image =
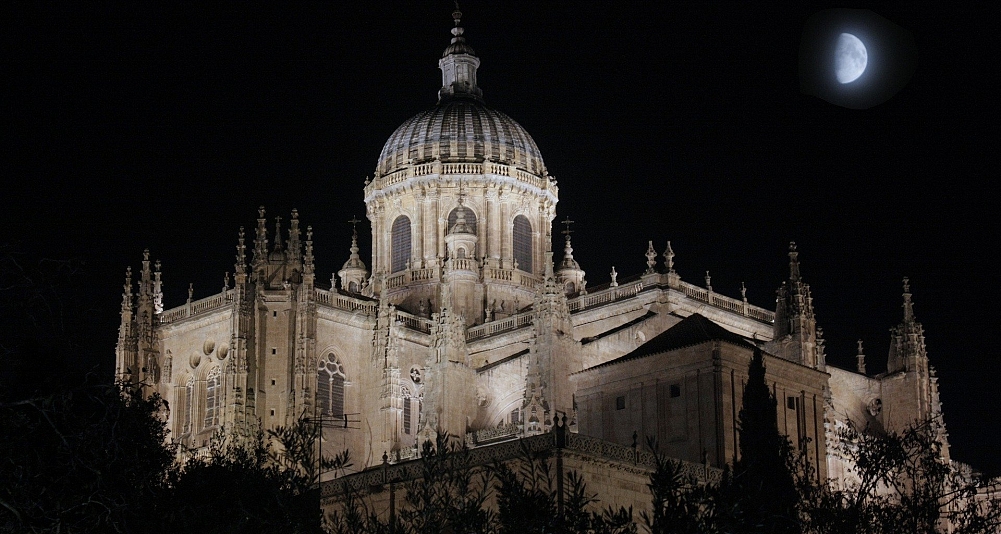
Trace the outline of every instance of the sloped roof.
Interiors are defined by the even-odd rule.
[[[694,313],[667,330],[651,339],[632,352],[604,363],[588,368],[593,369],[655,354],[662,353],[710,341],[725,341],[732,344],[753,349],[757,347],[748,338],[732,332],[715,323],[698,313]]]

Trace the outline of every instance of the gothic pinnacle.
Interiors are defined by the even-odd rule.
[[[647,269],[644,274],[655,274],[656,260],[657,254],[653,246],[652,240],[648,242],[648,248],[644,256],[647,258]]]
[[[903,297],[904,319],[905,322],[911,322],[914,320],[913,305],[911,298],[910,286],[908,277],[903,277]]]
[[[674,259],[675,255],[671,246],[671,242],[672,241],[668,240],[666,249],[663,255],[665,259],[665,264],[667,268],[669,273],[674,273]]]
[[[790,280],[794,281],[798,281],[801,277],[800,273],[798,257],[797,247],[795,242],[790,242],[789,248],[790,270]]]

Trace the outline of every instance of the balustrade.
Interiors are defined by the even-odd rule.
[[[397,310],[395,313],[395,321],[399,322],[410,329],[430,334],[432,323],[431,320],[416,316],[403,311]]]

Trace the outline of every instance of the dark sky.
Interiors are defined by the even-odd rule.
[[[988,261],[998,243],[988,178],[997,176],[998,129],[989,121],[997,88],[989,81],[995,66],[985,62],[998,11],[987,4],[923,2],[865,6],[911,32],[918,47],[918,66],[909,84],[889,101],[865,111],[845,109],[799,92],[797,66],[802,27],[812,14],[831,5],[800,2],[793,10],[748,3],[489,2],[463,1],[465,35],[482,60],[478,78],[488,104],[513,116],[532,134],[561,189],[558,217],[575,219],[574,252],[593,284],[605,283],[612,264],[623,277],[643,270],[647,239],[661,252],[670,238],[682,279],[701,285],[708,269],[715,290],[735,297],[743,280],[752,303],[772,307],[775,289],[787,274],[787,245],[795,239],[828,344],[828,362],[853,367],[856,339],[864,339],[870,372],[884,370],[890,329],[901,319],[900,279],[911,277],[917,318],[925,325],[931,363],[937,368],[954,457],[1000,475],[997,379],[1001,370],[990,336],[998,285]],[[440,83],[437,61],[448,42],[452,4],[441,2],[326,2],[264,10],[243,4],[204,6],[16,7],[5,39],[5,112],[9,118],[1,244],[49,257],[84,259],[84,279],[99,327],[93,342],[105,347],[111,369],[124,266],[137,266],[144,247],[163,262],[168,306],[180,305],[192,281],[197,299],[218,291],[232,265],[238,227],[254,225],[258,204],[286,217],[293,206],[314,229],[321,280],[347,259],[351,215],[363,216],[362,183],[373,171],[382,143],[403,120],[434,104]],[[363,257],[369,263],[368,228],[363,227]]]

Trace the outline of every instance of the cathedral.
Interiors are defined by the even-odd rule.
[[[303,415],[322,422],[322,449],[327,456],[348,449],[358,475],[406,463],[418,455],[418,444],[442,433],[458,437],[478,451],[554,433],[581,445],[581,460],[597,476],[629,461],[627,453],[651,435],[666,454],[704,468],[705,475],[735,460],[739,451],[737,421],[751,354],[763,350],[768,382],[777,400],[778,427],[815,462],[818,474],[837,483],[848,471],[831,447],[837,428],[846,424],[898,430],[916,421],[942,416],[934,369],[929,364],[922,327],[914,315],[909,282],[904,279],[902,321],[893,330],[887,370],[867,369],[861,345],[854,370],[826,365],[824,342],[795,243],[788,248],[789,277],[778,289],[774,305],[761,306],[714,291],[709,276],[695,284],[678,276],[670,242],[649,242],[645,272],[611,275],[611,283],[592,287],[573,254],[569,224],[554,255],[552,244],[559,189],[531,135],[511,117],[486,105],[477,77],[478,57],[466,39],[457,11],[451,40],[437,64],[443,78],[436,105],[404,121],[388,138],[362,191],[371,232],[371,258],[360,257],[356,230],[343,265],[335,274],[315,271],[314,247],[337,247],[336,243],[314,243],[307,213],[270,217],[261,206],[255,229],[239,229],[232,273],[219,293],[169,306],[163,300],[160,265],[145,252],[138,272],[126,271],[116,358],[118,374],[128,381],[146,384],[168,401],[167,423],[172,438],[192,449],[206,446],[215,431],[240,432],[291,424]],[[620,487],[639,495],[645,488],[642,471],[623,469]]]

